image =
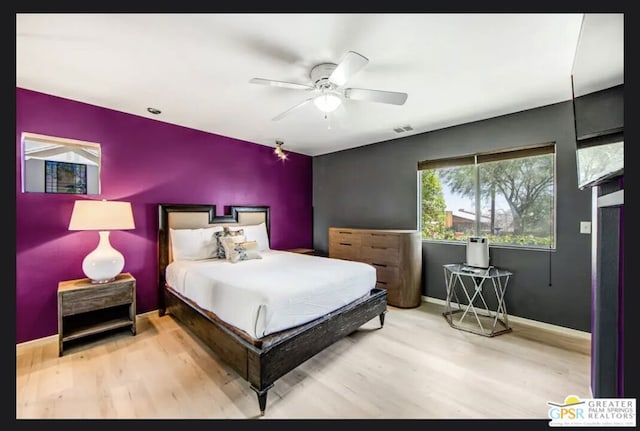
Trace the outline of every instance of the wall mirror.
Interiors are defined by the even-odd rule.
[[[29,192],[79,194],[100,194],[100,180],[101,148],[99,143],[56,137],[24,132],[22,136],[21,154],[22,164],[22,192]]]

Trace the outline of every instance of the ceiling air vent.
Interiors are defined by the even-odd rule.
[[[405,125],[405,126],[394,128],[394,132],[399,133],[403,133],[407,131],[410,131],[415,130],[409,125]]]

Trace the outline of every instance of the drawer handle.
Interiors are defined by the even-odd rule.
[[[389,247],[375,246],[371,246],[371,248],[376,249],[386,249]]]
[[[385,234],[379,234],[373,233],[370,235],[374,236],[378,236],[383,237],[387,235]]]
[[[353,244],[349,243],[343,243],[341,242],[338,244],[346,246],[350,246]]]
[[[387,265],[385,264],[372,263],[373,266],[383,267],[387,267]]]
[[[378,284],[382,284],[386,285],[387,283],[388,282],[378,281],[377,282]]]
[[[344,231],[339,231],[340,234],[352,234],[352,232]]]

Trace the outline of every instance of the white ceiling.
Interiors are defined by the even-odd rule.
[[[16,14],[17,86],[273,147],[276,140],[284,141],[284,149],[311,155],[323,154],[558,102],[571,99],[571,72],[583,15],[559,13],[543,14],[112,14]],[[348,82],[347,86],[409,93],[406,104],[399,106],[349,100],[327,119],[310,103],[279,121],[271,121],[273,117],[310,96],[304,91],[257,85],[247,82],[254,77],[309,84],[309,71],[316,63],[336,62],[350,49],[368,57],[369,63]],[[414,131],[398,134],[392,128],[410,125]],[[145,110],[151,106],[163,111],[156,117]]]
[[[575,55],[572,71],[574,91],[576,97],[624,83],[624,14],[585,14],[583,21]]]

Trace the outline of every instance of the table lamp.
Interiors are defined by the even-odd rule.
[[[104,283],[114,280],[124,267],[124,256],[112,247],[109,240],[110,230],[117,230],[134,229],[135,227],[130,203],[117,201],[79,200],[75,201],[68,230],[95,230],[99,231],[100,240],[98,246],[84,258],[82,265],[83,273],[94,283]]]

